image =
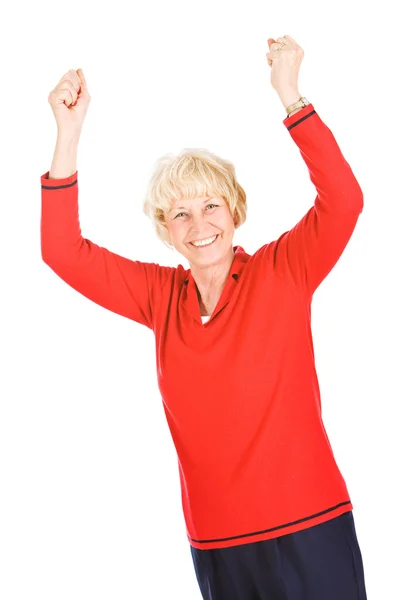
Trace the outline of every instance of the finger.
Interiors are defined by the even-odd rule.
[[[288,45],[289,41],[286,37],[278,37],[276,41],[276,42],[286,44],[284,45]]]
[[[292,37],[286,34],[283,37],[291,42],[295,45],[297,46],[298,44]]]
[[[60,84],[64,82],[65,81],[70,81],[77,91],[78,92],[81,85],[80,79],[78,75],[75,71],[71,69],[64,75],[60,81]]]
[[[279,50],[281,48],[283,49],[285,45],[286,46],[288,45],[284,43],[284,46],[281,45],[283,43],[281,42],[274,42],[276,43],[272,44],[271,43],[270,50],[275,51]]]
[[[68,73],[69,77],[68,78],[73,84],[76,88],[78,92],[81,87],[81,80],[78,74],[75,70],[71,69]]]
[[[81,87],[86,89],[87,91],[87,83],[82,69],[81,68],[77,70],[77,74],[80,80]]]
[[[67,106],[69,106],[74,103],[77,100],[78,94],[75,87],[70,80],[65,80],[61,85],[59,88],[59,91],[63,91],[65,90],[69,91],[71,98],[69,102],[68,97],[66,102]],[[64,98],[65,100],[65,95]]]
[[[271,60],[275,60],[280,58],[282,55],[282,51],[280,50],[274,50],[267,53],[266,54],[267,59]]]
[[[61,104],[65,104],[68,108],[72,104],[73,100],[73,96],[71,91],[69,87],[64,87],[60,88],[58,87],[49,94],[48,100],[52,107],[54,108]]]

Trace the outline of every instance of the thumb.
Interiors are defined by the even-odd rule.
[[[76,106],[80,108],[84,108],[86,111],[88,105],[90,101],[90,95],[87,86],[86,80],[84,75],[82,69],[77,69],[76,73],[78,74],[80,81],[80,88],[78,92],[78,96],[75,102],[72,106],[74,107]]]
[[[81,91],[83,92],[87,92],[87,84],[82,69],[78,69],[77,72],[78,75],[81,81]]]
[[[272,38],[268,38],[268,45],[270,50],[272,44],[276,42],[277,41]]]

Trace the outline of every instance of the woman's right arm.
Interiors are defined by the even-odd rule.
[[[43,261],[62,279],[72,287],[86,297],[109,310],[145,325],[153,329],[152,299],[173,274],[174,268],[160,266],[156,263],[146,263],[125,258],[97,245],[88,239],[82,237],[79,223],[77,153],[78,145],[84,119],[91,99],[82,69],[68,71],[50,93],[48,99],[56,120],[58,131],[57,142],[50,171],[41,176],[42,197],[41,216],[41,251]]]

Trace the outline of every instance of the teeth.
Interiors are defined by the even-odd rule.
[[[201,241],[196,242],[192,242],[193,245],[198,246],[203,246],[211,244],[216,238],[218,236],[216,235],[212,237]]]

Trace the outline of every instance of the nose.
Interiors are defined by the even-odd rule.
[[[192,232],[199,236],[203,232],[207,233],[208,225],[207,215],[201,214],[193,214],[192,217]]]

